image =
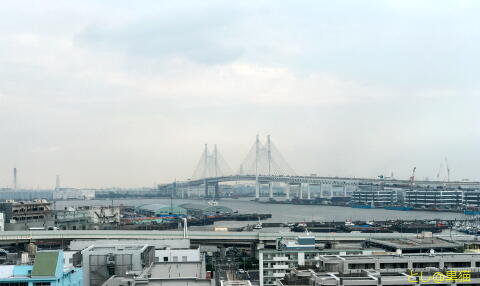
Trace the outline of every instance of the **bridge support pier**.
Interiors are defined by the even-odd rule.
[[[307,193],[307,199],[310,200],[311,198],[310,184],[308,183],[306,183]]]
[[[220,191],[219,184],[218,182],[214,184],[215,188],[215,199],[218,199],[220,196]]]
[[[205,180],[204,186],[205,198],[208,198],[209,197],[209,193],[208,184]]]
[[[273,199],[273,182],[269,182],[269,198]]]
[[[287,183],[286,186],[285,190],[286,194],[284,195],[286,195],[286,199],[289,200],[290,198],[290,184]]]
[[[260,185],[258,180],[256,180],[255,187],[255,198],[258,199],[260,198]]]
[[[343,196],[346,197],[347,197],[347,186],[344,182],[343,189]]]
[[[303,195],[304,183],[300,183],[299,188],[299,198],[302,199],[303,199]]]
[[[320,185],[320,198],[324,198],[323,192],[324,188],[324,184],[322,182]]]

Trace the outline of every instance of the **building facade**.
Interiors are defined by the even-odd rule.
[[[399,203],[399,189],[395,188],[379,186],[380,185],[369,185],[367,186],[361,186],[352,194],[351,203],[358,205],[364,205],[376,207],[381,207],[390,205],[394,205]]]
[[[405,204],[413,207],[432,209],[430,208],[439,209],[451,209],[460,208],[464,206],[463,199],[463,191],[456,189],[418,189],[414,190],[409,190],[405,192]]]
[[[155,259],[150,264],[144,263],[136,265],[135,270],[113,275],[103,282],[102,286],[133,286],[139,284],[143,285],[182,286],[211,286],[211,280],[207,278],[205,258],[199,249],[175,249],[166,248],[155,250]]]
[[[327,249],[317,248],[315,244],[315,238],[312,236],[302,236],[304,237],[299,237],[295,240],[278,239],[276,249],[260,249],[258,253],[259,255],[259,276],[260,286],[275,285],[275,281],[283,277],[298,266],[305,267],[309,266],[312,267],[318,263],[318,258],[320,255],[331,254],[349,254],[354,255],[371,254],[372,250],[370,249]]]
[[[83,286],[83,276],[82,269],[75,267],[65,259],[63,251],[41,251],[36,253],[35,259],[33,265],[0,265],[0,285],[11,286]]]
[[[146,245],[104,245],[100,246],[92,245],[82,251],[82,265],[84,276],[83,280],[85,286],[100,286],[112,276],[125,276],[129,273],[141,273],[146,267],[150,267],[154,263],[155,254],[154,247]]]
[[[51,202],[41,199],[30,201],[23,201],[7,200],[3,202],[0,202],[0,212],[4,213],[5,226],[5,230],[27,230],[33,227],[41,227],[46,229],[54,226],[54,219]]]
[[[478,270],[480,263],[480,254],[453,253],[431,254],[412,254],[404,255],[400,253],[396,255],[338,256],[320,256],[315,267],[304,267],[293,270],[283,278],[276,281],[276,285],[312,285],[316,286],[331,285],[375,285],[379,286],[386,285],[398,286],[411,285],[441,285],[445,286],[462,285],[480,285],[480,274]],[[460,276],[464,273],[469,275]]]
[[[104,229],[112,228],[113,227],[120,223],[120,206],[83,206],[81,207],[67,207],[63,210],[59,210],[55,211],[55,219],[56,225],[59,229],[68,230]]]

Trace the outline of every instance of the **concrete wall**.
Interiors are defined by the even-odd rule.
[[[199,262],[201,258],[200,251],[199,249],[165,249],[163,250],[155,250],[156,263],[157,262],[163,262],[167,261],[170,262]]]
[[[117,244],[126,245],[150,245],[155,247],[155,249],[170,248],[190,248],[190,239],[166,239],[134,240],[134,239],[116,240],[108,239],[110,240],[101,239],[103,240],[74,240],[70,242],[69,249],[79,251],[84,249],[92,245],[98,245],[96,246]]]

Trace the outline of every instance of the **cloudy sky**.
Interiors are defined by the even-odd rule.
[[[263,139],[268,133],[297,174],[308,174],[372,177],[393,172],[396,178],[407,178],[415,165],[419,177],[436,178],[441,160],[448,156],[452,179],[480,179],[480,56],[480,3],[476,1],[405,1],[157,1],[113,1],[3,1],[0,12],[0,187],[12,185],[12,167],[18,167],[20,184],[24,187],[54,187],[56,173],[61,176],[62,185],[76,187],[146,186],[192,176],[205,143],[216,144],[232,169],[237,169],[253,143],[257,133]]]

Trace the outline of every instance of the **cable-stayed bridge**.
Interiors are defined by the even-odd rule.
[[[311,199],[311,186],[318,186],[320,190],[320,197],[327,196],[332,196],[332,185],[343,187],[342,195],[347,197],[347,188],[355,189],[361,184],[381,184],[385,186],[401,186],[422,185],[434,187],[447,185],[451,187],[480,186],[479,182],[417,181],[412,177],[408,180],[399,180],[391,178],[362,178],[340,177],[302,176],[298,176],[294,170],[288,163],[268,135],[264,144],[257,134],[255,142],[240,166],[236,172],[231,168],[221,154],[215,144],[211,152],[206,144],[191,179],[165,184],[158,186],[159,190],[169,192],[175,196],[187,189],[203,187],[205,197],[219,197],[219,183],[240,182],[255,182],[255,198],[259,198],[262,185],[268,185],[268,196],[273,199],[273,184],[284,185],[284,195],[288,200],[291,195],[291,189],[295,187],[297,196],[301,199]],[[214,194],[209,191],[213,186]]]

